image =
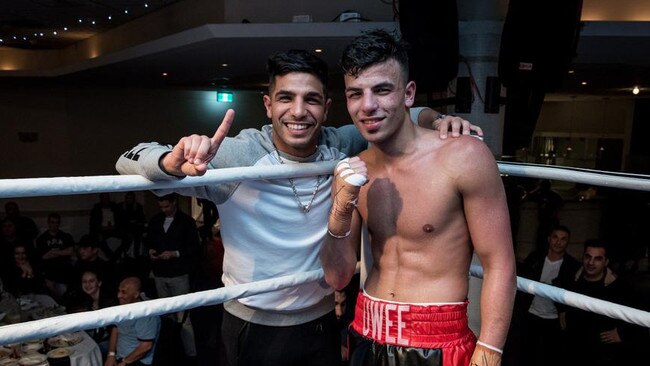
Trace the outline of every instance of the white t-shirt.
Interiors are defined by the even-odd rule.
[[[549,299],[539,296],[535,296],[529,309],[529,313],[545,319],[557,319],[558,317],[557,310],[553,301]],[[546,256],[539,282],[550,284],[559,275],[559,271],[563,261],[563,259],[555,261],[551,261]]]

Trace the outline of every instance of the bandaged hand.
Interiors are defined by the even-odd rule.
[[[334,171],[333,198],[333,204],[330,212],[329,229],[330,235],[336,238],[345,238],[349,233],[351,218],[352,213],[356,206],[361,186],[362,186],[368,181],[366,164],[358,157],[344,159],[338,163]]]
[[[335,175],[338,183],[342,179],[345,183],[345,185],[360,187],[367,182],[367,169],[365,163],[358,156],[341,160],[337,165],[335,169]]]

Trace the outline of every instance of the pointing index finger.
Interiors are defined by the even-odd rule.
[[[220,125],[215,133],[211,139],[213,144],[220,145],[221,143],[227,135],[230,128],[233,122],[235,113],[234,109],[228,109]]]

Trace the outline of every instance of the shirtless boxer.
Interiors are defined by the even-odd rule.
[[[408,80],[408,61],[403,44],[386,31],[376,30],[359,37],[345,50],[341,61],[345,76],[347,107],[357,129],[371,144],[371,148],[337,165],[335,182],[332,187],[333,205],[330,213],[327,238],[320,254],[328,284],[337,289],[345,287],[355,270],[362,223],[367,226],[374,263],[358,297],[353,328],[366,340],[351,357],[351,365],[499,365],[510,320],[515,290],[515,263],[504,191],[492,153],[481,140],[467,136],[454,139],[440,140],[437,132],[417,127],[410,121],[409,110],[415,99],[415,83]],[[468,272],[473,250],[478,255],[485,272],[481,296],[481,329],[477,342],[467,323]]]

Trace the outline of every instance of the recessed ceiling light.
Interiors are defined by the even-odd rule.
[[[585,81],[581,82],[581,85],[587,85],[587,83],[588,82]]]
[[[634,95],[638,95],[640,91],[640,88],[638,86],[634,86],[633,90],[632,88],[632,92]]]
[[[230,65],[227,63],[222,63],[221,66],[223,67],[227,67]]]
[[[576,72],[573,70],[568,70],[569,75],[570,74],[574,74]]]
[[[323,52],[323,50],[319,48],[318,48],[314,50],[314,52],[319,53]]]
[[[168,73],[167,72],[163,72],[162,75],[163,76],[168,76]]]

